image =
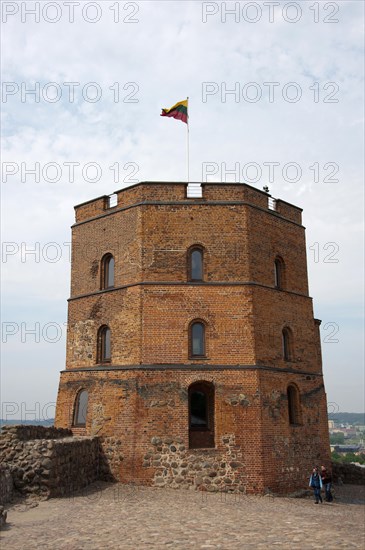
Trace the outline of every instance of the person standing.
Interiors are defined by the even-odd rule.
[[[323,465],[321,467],[321,475],[322,483],[325,489],[325,498],[326,502],[331,502],[333,501],[333,497],[331,491],[332,481],[332,477],[331,475]]]
[[[309,486],[313,488],[314,490],[315,504],[318,504],[318,502],[323,502],[321,497],[322,481],[321,475],[319,473],[318,467],[314,467],[309,481]]]

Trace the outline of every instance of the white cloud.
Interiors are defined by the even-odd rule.
[[[262,177],[254,186],[269,185],[272,194],[302,207],[307,234],[309,281],[316,314],[325,321],[337,321],[346,335],[330,353],[324,350],[326,382],[329,400],[339,403],[341,410],[364,410],[361,386],[362,339],[359,324],[362,281],[363,155],[362,36],[363,4],[359,2],[339,2],[338,23],[323,23],[323,17],[331,15],[320,2],[319,23],[313,23],[314,12],[302,1],[302,19],[295,25],[282,20],[283,1],[272,24],[264,7],[261,21],[254,24],[227,16],[227,23],[222,23],[220,13],[202,23],[202,4],[197,2],[137,2],[139,24],[113,23],[112,2],[101,2],[102,17],[99,23],[89,24],[76,15],[74,24],[67,23],[66,11],[58,24],[23,22],[14,15],[3,27],[3,81],[30,86],[40,82],[40,102],[20,102],[20,92],[3,103],[3,162],[25,163],[28,168],[39,162],[41,167],[56,161],[63,171],[59,182],[35,182],[30,175],[22,184],[20,171],[3,184],[3,241],[45,245],[50,242],[70,242],[69,226],[73,223],[73,205],[125,186],[126,163],[137,163],[139,180],[185,180],[185,126],[159,117],[160,109],[190,95],[191,178],[197,182],[202,178],[202,162],[215,162],[220,169],[214,180],[222,180],[222,162],[231,170],[238,162],[241,176],[247,163],[256,162],[262,167]],[[18,254],[3,264],[3,281],[8,294],[2,319],[21,322],[23,304],[27,319],[64,322],[69,288],[69,264],[64,256],[58,263],[21,262]],[[64,352],[62,345],[35,346],[28,357],[21,344],[6,347],[3,371],[3,390],[7,400],[26,399],[32,374],[46,358],[50,370],[32,391],[35,400],[47,402],[55,399],[59,370],[63,368]],[[81,168],[93,161],[103,169],[100,181],[91,184],[82,177]],[[83,86],[96,81],[103,93],[98,103],[88,103],[82,95]],[[60,84],[62,98],[54,104],[41,98],[49,81]],[[287,181],[282,167],[291,162],[299,163],[303,175],[298,183]],[[296,82],[302,93],[301,100],[294,104],[282,99],[286,84]],[[244,86],[251,81],[262,91],[262,98],[254,104],[244,99]],[[332,242],[338,244],[338,263],[325,263],[326,245]],[[324,183],[323,178],[331,175],[331,167],[324,168],[327,162],[339,165],[338,183]],[[219,91],[202,102],[203,82],[215,83]],[[74,183],[70,183],[64,162],[79,162]],[[275,181],[271,184],[265,162],[279,161]],[[119,161],[122,179],[115,184],[110,166]],[[76,82],[74,103],[69,103],[66,82]],[[222,88],[233,89],[238,82],[239,96],[229,95],[222,101]],[[269,103],[267,82],[275,82],[275,102]],[[317,241],[320,253],[318,263],[314,262],[311,247]],[[112,85],[119,82],[120,101],[115,103]],[[318,163],[320,182],[314,182],[314,163]],[[343,365],[346,365],[346,391],[342,392]],[[332,96],[338,103],[323,102]]]

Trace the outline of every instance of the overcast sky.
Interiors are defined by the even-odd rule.
[[[190,181],[241,181],[261,188],[267,184],[272,195],[302,207],[306,232],[310,294],[314,300],[315,317],[321,319],[322,354],[329,411],[364,412],[363,317],[363,1],[318,2],[184,2],[162,1],[122,2],[80,2],[2,2],[2,114],[3,136],[2,163],[2,383],[3,417],[29,419],[54,414],[60,371],[65,367],[65,327],[70,284],[69,242],[76,204],[144,180],[186,181],[186,124],[159,116],[162,110],[189,96],[190,146]]]

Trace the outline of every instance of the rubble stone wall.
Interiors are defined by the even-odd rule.
[[[73,437],[69,429],[47,428],[39,426],[3,426],[0,438],[0,462],[11,474],[15,489],[24,494],[34,493],[46,497],[70,495],[74,492],[86,486],[99,478],[99,441],[98,437],[87,436],[83,437]]]
[[[348,484],[361,485],[365,485],[365,468],[358,466],[354,464],[347,463],[343,464],[335,462],[332,462],[332,468],[333,478],[336,483],[340,477],[342,482]]]
[[[12,497],[13,491],[13,481],[12,476],[9,469],[5,465],[0,464],[0,505],[4,504],[10,501]]]
[[[145,454],[143,466],[147,468],[153,467],[155,471],[153,485],[160,487],[168,486],[174,488],[182,487],[187,488],[193,487],[205,491],[215,491],[246,492],[246,485],[245,466],[242,460],[242,453],[235,443],[235,436],[228,434],[222,438],[225,451],[214,449],[186,449],[181,438],[165,437],[166,438],[153,437],[151,441],[152,445],[150,450]]]

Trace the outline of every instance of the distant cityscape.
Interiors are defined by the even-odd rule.
[[[365,415],[353,413],[335,413],[329,415],[329,419],[328,423],[329,427],[330,441],[332,460],[339,462],[344,462],[355,463],[365,467],[365,448],[364,444],[365,436]]]

